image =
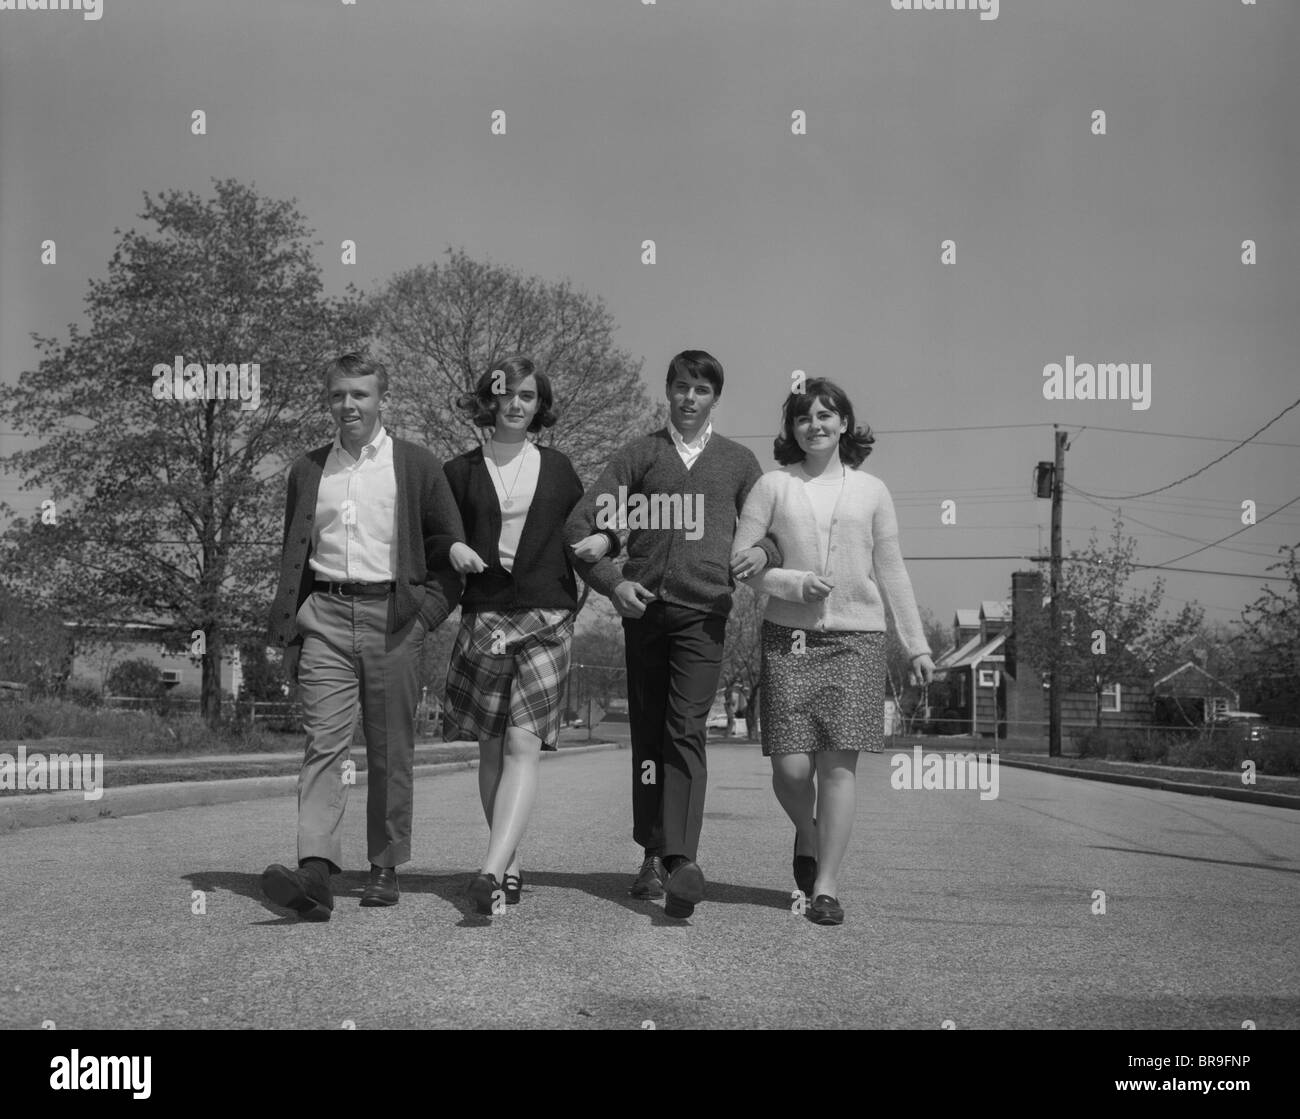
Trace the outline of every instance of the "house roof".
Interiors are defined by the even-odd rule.
[[[1010,604],[1006,602],[990,600],[981,601],[979,616],[984,619],[988,620],[1009,621],[1011,616]]]
[[[960,628],[978,628],[980,624],[980,617],[978,611],[970,608],[958,608],[956,611],[956,625]]]
[[[1194,663],[1190,661],[1151,684],[1154,691],[1164,685],[1172,685],[1175,680],[1187,674],[1205,680],[1216,689],[1227,693],[1235,698],[1240,694],[1224,682],[1219,680]],[[1186,678],[1179,681],[1179,683],[1187,683]]]
[[[951,669],[974,666],[989,658],[1000,649],[1010,635],[1006,630],[985,642],[981,642],[977,637],[954,653],[953,658],[936,667]]]
[[[981,639],[977,633],[971,637],[964,643],[946,652],[937,660],[935,665],[936,669],[951,667],[979,647]]]

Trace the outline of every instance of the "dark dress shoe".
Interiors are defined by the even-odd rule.
[[[522,883],[522,874],[508,874],[503,875],[502,885],[506,904],[512,905],[519,904],[521,899]]]
[[[488,915],[492,914],[492,907],[493,895],[502,888],[494,876],[489,874],[480,873],[474,877],[469,886],[468,893],[475,902],[478,913]]]
[[[676,869],[669,874],[665,886],[666,899],[664,912],[668,916],[681,919],[691,917],[697,903],[702,900],[704,888],[704,875],[696,863],[688,860],[677,865]]]
[[[660,857],[656,855],[647,855],[629,892],[632,897],[640,899],[655,899],[663,896],[666,872]]]
[[[267,867],[262,876],[261,883],[264,895],[275,904],[292,910],[298,914],[302,920],[322,922],[330,919],[333,906],[332,894],[327,878],[300,870],[293,870],[277,863]]]
[[[379,867],[371,864],[369,881],[362,894],[360,905],[366,907],[392,906],[398,903],[400,895],[397,870],[391,867]]]
[[[837,899],[828,895],[821,894],[816,897],[808,908],[807,913],[808,918],[819,925],[842,925],[844,920],[844,912]]]

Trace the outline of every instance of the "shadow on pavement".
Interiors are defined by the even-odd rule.
[[[637,900],[628,895],[631,873],[593,873],[535,872],[524,869],[523,902],[527,906],[530,895],[539,888],[581,891],[598,901],[615,903],[631,912],[649,917],[653,926],[680,927],[688,921],[665,916],[662,901]],[[398,871],[402,895],[434,894],[451,905],[462,915],[457,927],[490,927],[492,918],[479,913],[466,892],[473,871],[438,874]],[[223,890],[256,902],[277,919],[260,923],[274,925],[299,923],[297,916],[264,898],[261,888],[261,872],[207,872],[183,875],[193,889],[208,892]],[[788,893],[779,890],[706,881],[703,905],[732,904],[788,909],[792,901]],[[364,872],[345,871],[331,880],[336,905],[346,899],[358,900],[369,876]]]

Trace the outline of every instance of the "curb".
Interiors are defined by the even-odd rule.
[[[176,809],[262,799],[295,794],[298,775],[213,780],[208,782],[176,782],[104,788],[102,798],[88,802],[80,792],[53,792],[40,795],[0,798],[0,834],[24,828],[94,821]],[[414,778],[436,776],[445,772],[478,768],[477,760],[418,764],[413,767]],[[621,743],[597,743],[589,746],[566,747],[558,751],[541,752],[542,759],[620,748]],[[355,787],[366,786],[367,773],[362,771],[355,773]]]
[[[1081,778],[1117,784],[1144,787],[1198,796],[1204,796],[1292,809],[1300,809],[1300,796],[1223,786],[1203,785],[1135,775],[1076,769],[1034,762],[1015,760],[1000,757],[1000,765],[1027,769],[1064,776]]]

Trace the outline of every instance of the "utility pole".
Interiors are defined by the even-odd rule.
[[[1058,685],[1061,635],[1059,595],[1062,557],[1062,500],[1067,434],[1054,424],[1055,440],[1055,459],[1052,482],[1051,499],[1050,615],[1051,645],[1049,672],[1049,757],[1061,757],[1061,714],[1062,700],[1061,689]]]

